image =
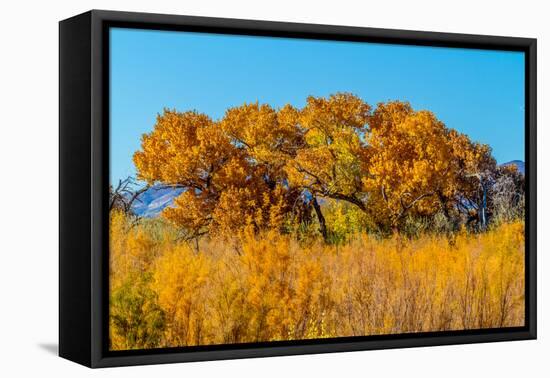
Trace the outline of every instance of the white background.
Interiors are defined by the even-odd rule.
[[[0,6],[0,86],[1,100],[0,125],[0,328],[0,377],[34,376],[183,377],[238,377],[350,376],[493,377],[550,376],[550,329],[545,318],[549,312],[547,296],[550,271],[549,260],[545,255],[550,244],[546,214],[550,213],[550,204],[545,192],[549,182],[547,167],[550,162],[549,133],[547,128],[549,75],[547,71],[550,47],[549,11],[544,8],[546,1],[498,1],[464,0],[448,2],[438,0],[316,1],[282,0],[264,2],[239,0],[119,1],[42,1],[6,0]],[[538,38],[539,211],[539,270],[539,341],[530,341],[301,356],[91,370],[57,357],[58,284],[58,21],[93,8],[195,15],[437,31],[533,37]]]

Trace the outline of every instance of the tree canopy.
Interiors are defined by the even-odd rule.
[[[288,223],[312,222],[314,212],[321,234],[327,239],[327,229],[322,203],[327,200],[342,201],[362,212],[380,232],[399,232],[407,217],[430,217],[439,213],[455,223],[474,221],[485,228],[490,211],[492,188],[499,179],[502,186],[509,185],[521,186],[516,175],[498,168],[489,146],[471,141],[468,136],[447,127],[429,110],[415,110],[406,102],[394,101],[379,104],[374,108],[352,93],[337,93],[326,98],[310,96],[301,110],[288,104],[277,110],[266,104],[252,103],[230,108],[220,120],[213,120],[206,115],[193,111],[180,112],[166,109],[158,116],[153,131],[142,136],[141,149],[133,155],[138,177],[149,185],[161,185],[183,188],[184,192],[175,200],[174,206],[163,210],[163,216],[183,230],[189,239],[208,233],[228,235],[248,227],[257,230],[275,228],[280,230]]]

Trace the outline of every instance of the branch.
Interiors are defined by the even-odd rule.
[[[333,199],[342,200],[346,201],[359,207],[362,211],[366,211],[367,210],[365,204],[359,199],[353,195],[346,195],[339,193],[330,193],[326,195],[326,196]]]
[[[388,200],[385,190],[385,186],[383,185],[381,187],[381,191],[383,199],[387,204]]]
[[[416,198],[411,202],[407,205],[406,206],[403,200],[403,196],[407,195],[409,196],[412,194],[408,193],[404,193],[400,196],[400,200],[402,208],[402,209],[399,214],[398,213],[397,219],[401,219],[406,213],[409,209],[413,207],[416,203],[425,198],[431,196],[435,194],[435,191],[431,191],[433,192],[428,192],[421,195]]]
[[[132,197],[127,202],[125,206],[127,211],[131,209],[133,203],[139,196],[150,188],[150,185],[147,185],[133,193]]]

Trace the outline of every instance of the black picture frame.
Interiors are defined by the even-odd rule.
[[[60,22],[59,27],[59,156],[60,214],[59,237],[59,356],[90,367],[102,367],[303,354],[518,340],[536,339],[536,95],[536,39],[365,28],[152,14],[93,10]],[[143,29],[173,30],[228,34],[332,40],[518,51],[525,52],[526,211],[526,269],[525,327],[341,338],[335,339],[294,341],[112,352],[108,350],[108,242],[109,112],[109,28],[114,26]]]

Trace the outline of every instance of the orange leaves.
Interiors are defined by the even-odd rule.
[[[308,190],[311,194],[327,197],[331,197],[335,195],[348,196],[356,196],[360,194],[360,177],[366,174],[362,160],[365,155],[364,134],[366,130],[370,107],[359,98],[350,94],[340,93],[331,96],[327,99],[323,98],[308,97],[306,106],[299,112],[298,121],[304,136],[304,144],[297,152],[293,159],[289,160],[286,169],[291,185]]]
[[[274,142],[279,133],[277,121],[277,112],[268,105],[262,105],[256,104],[245,104],[241,106],[228,109],[220,125],[223,130],[234,140],[252,149],[266,145]]]
[[[211,182],[217,192],[222,192],[225,188],[249,186],[252,187],[261,184],[258,180],[257,174],[255,174],[255,167],[251,166],[249,162],[248,163],[242,153],[227,159],[219,168],[216,172],[212,173]]]
[[[524,225],[520,222],[504,224],[483,234],[457,233],[450,239],[444,236],[424,234],[413,240],[397,236],[383,240],[360,232],[355,234],[343,245],[329,245],[319,242],[300,243],[291,236],[274,231],[244,232],[230,239],[214,237],[200,241],[198,252],[184,242],[176,241],[169,225],[160,221],[143,222],[130,228],[122,212],[111,217],[111,299],[111,341],[113,349],[221,344],[371,335],[520,326],[524,325]]]
[[[269,213],[269,206],[264,204],[266,194],[269,202],[283,189],[274,185],[280,178],[275,164],[270,165],[261,161],[272,158],[265,146],[287,140],[273,132],[277,114],[269,106],[245,105],[239,108],[229,110],[222,123],[214,122],[206,116],[193,112],[180,113],[167,110],[157,118],[157,122],[153,131],[143,136],[141,150],[135,153],[134,158],[139,177],[149,182],[181,187],[186,190],[175,202],[175,207],[166,209],[163,213],[164,217],[184,230],[189,239],[210,231],[216,234],[231,233],[252,222],[259,228],[271,222],[259,222],[255,208],[259,206]],[[276,204],[281,212],[286,207]],[[252,146],[245,152],[242,146]]]
[[[258,197],[248,188],[238,188],[232,187],[223,192],[220,197],[217,207],[213,210],[213,219],[217,226],[212,232],[230,236],[234,231],[242,229],[248,224],[252,224],[256,221],[255,216],[256,208],[261,205],[257,203]]]
[[[524,180],[514,169],[497,168],[488,146],[472,142],[467,136],[448,128],[430,111],[416,111],[407,103],[397,101],[379,104],[374,110],[355,95],[340,93],[324,98],[309,97],[301,110],[288,104],[280,109],[254,103],[229,109],[220,121],[195,112],[164,111],[149,134],[143,136],[141,149],[133,156],[140,180],[185,189],[159,219],[136,220],[117,210],[111,212],[110,281],[113,304],[111,315],[113,349],[136,348],[144,345],[165,347],[434,331],[523,325],[524,318],[524,224],[512,222],[520,217]],[[472,219],[484,204],[502,215],[481,233],[455,232],[463,218],[455,214],[462,210]],[[314,210],[319,223],[311,221]]]
[[[302,110],[286,105],[280,109],[256,103],[246,104],[228,109],[223,118],[217,122],[195,111],[182,113],[166,110],[159,116],[152,132],[143,136],[141,150],[135,153],[134,160],[139,178],[151,184],[158,183],[182,188],[188,193],[176,201],[176,208],[164,212],[165,217],[194,237],[204,233],[233,233],[252,223],[256,230],[280,226],[282,219],[308,213],[304,209],[312,206],[307,199],[313,197],[346,201],[370,216],[381,231],[398,230],[407,216],[433,216],[441,210],[448,218],[465,197],[479,204],[480,175],[495,171],[496,166],[489,147],[473,142],[466,136],[448,128],[429,111],[415,111],[408,103],[397,101],[379,104],[374,110],[360,98],[348,93],[337,93],[326,98],[309,96]],[[271,216],[257,214],[277,205],[277,221],[265,220]],[[324,218],[320,209],[316,213],[320,224]]]
[[[164,218],[177,225],[184,225],[189,234],[189,237],[203,234],[209,226],[211,221],[210,213],[212,213],[214,206],[213,200],[208,198],[208,192],[196,193],[193,191],[186,191],[179,196],[174,200],[175,207],[168,207],[163,210],[162,214]]]
[[[338,93],[330,96],[328,99],[322,98],[308,97],[306,106],[303,110],[301,116],[301,124],[307,129],[319,128],[326,136],[338,129],[351,128],[359,132],[364,131],[370,114],[370,106],[364,102],[358,97],[348,93]]]
[[[472,143],[467,136],[447,128],[430,111],[414,111],[409,104],[400,102],[391,102],[386,104],[379,104],[369,122],[370,127],[367,139],[369,145],[367,162],[369,174],[363,178],[364,190],[372,194],[373,201],[380,203],[376,207],[380,222],[396,228],[407,214],[433,215],[443,207],[447,212],[450,207],[449,202],[457,201],[468,171],[477,171],[485,158],[490,169],[490,150],[488,146]]]
[[[171,340],[175,345],[188,345],[199,344],[204,336],[207,325],[208,319],[204,317],[205,304],[202,300],[206,293],[211,264],[204,254],[197,255],[186,245],[178,245],[168,251],[159,258],[154,268],[152,289],[157,293],[159,306],[165,310],[167,326],[165,337]]]
[[[255,232],[264,229],[274,229],[279,231],[282,225],[284,219],[284,215],[288,212],[288,192],[282,188],[279,187],[272,191],[266,190],[260,193],[253,192],[254,188],[232,188],[223,192],[220,198],[218,205],[214,211],[212,217],[215,226],[212,233],[229,237],[248,226],[252,227]]]
[[[194,112],[179,113],[174,111],[165,110],[163,114],[158,116],[155,128],[152,133],[143,135],[142,140],[142,150],[134,153],[134,160],[139,178],[151,183],[158,182],[173,184],[184,181],[190,181],[193,175],[201,171],[207,171],[212,164],[216,163],[215,153],[213,157],[211,152],[230,147],[222,143],[217,145],[221,140],[215,137],[215,132],[208,130],[213,128],[213,123],[207,116]],[[209,152],[209,148],[216,145],[215,149]],[[203,155],[208,156],[206,160]]]
[[[288,105],[279,111],[275,110],[268,105],[261,105],[254,103],[228,109],[220,123],[220,127],[235,146],[245,151],[249,162],[262,168],[260,174],[268,174],[273,182],[284,180],[282,169],[288,159],[297,149],[301,143],[301,135],[297,127],[296,118],[296,110]]]

